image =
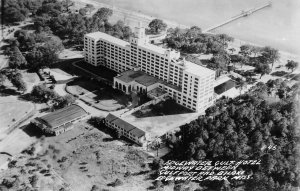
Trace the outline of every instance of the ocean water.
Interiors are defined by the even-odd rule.
[[[222,33],[226,33],[242,40],[262,45],[268,45],[284,51],[300,55],[300,0],[271,0],[272,6],[261,10],[247,17],[244,17],[218,29],[217,32]],[[184,25],[196,25],[204,29],[213,26],[241,13],[241,11],[257,7],[268,2],[267,0],[96,0],[102,3],[113,4],[118,7],[141,12],[152,16],[175,21]]]

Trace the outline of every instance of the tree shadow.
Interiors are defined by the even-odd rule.
[[[14,89],[11,89],[4,86],[1,87],[0,88],[0,96],[4,97],[5,96],[11,96],[12,95],[13,96],[17,96],[21,94]]]

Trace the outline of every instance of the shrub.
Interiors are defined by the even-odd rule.
[[[36,187],[37,185],[38,177],[35,175],[31,177],[29,177],[29,181],[32,186],[32,187]]]
[[[12,168],[16,167],[16,165],[17,161],[13,160],[8,163],[8,168]]]
[[[55,146],[53,145],[49,145],[48,148],[51,149],[55,149]]]
[[[131,172],[129,171],[127,171],[124,176],[125,177],[130,177],[131,176]]]
[[[112,184],[113,187],[121,186],[123,183],[120,179],[116,179]]]
[[[58,149],[54,149],[53,152],[54,153],[58,154],[62,151]]]
[[[60,163],[61,163],[65,162],[68,158],[64,156],[59,160],[57,161]]]
[[[91,189],[91,191],[99,191],[100,189],[97,185],[93,185]]]

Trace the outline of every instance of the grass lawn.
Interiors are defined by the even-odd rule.
[[[170,115],[183,114],[188,113],[192,113],[193,111],[182,106],[176,103],[175,101],[171,100],[167,100],[159,103],[155,105],[150,105],[142,109],[137,111],[132,114],[134,117],[141,118],[159,116]]]
[[[23,71],[22,73],[23,79],[25,82],[27,86],[27,92],[30,92],[32,90],[33,86],[38,84],[40,81],[40,79],[36,73],[30,73]]]
[[[32,103],[18,100],[16,97],[12,96],[9,96],[5,97],[0,97],[0,133],[4,131],[12,125],[18,121],[22,118],[28,113],[33,110],[34,107]]]

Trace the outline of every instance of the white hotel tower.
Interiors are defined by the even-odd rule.
[[[85,61],[95,66],[101,65],[111,69],[119,73],[114,79],[114,88],[120,89],[126,93],[133,91],[138,91],[149,92],[158,89],[166,93],[180,104],[195,111],[203,111],[214,103],[214,91],[215,71],[188,61],[180,57],[180,53],[176,51],[160,47],[149,43],[149,39],[145,34],[145,28],[139,27],[135,29],[133,37],[130,38],[130,42],[122,40],[101,32],[90,33],[85,35],[84,40]]]

